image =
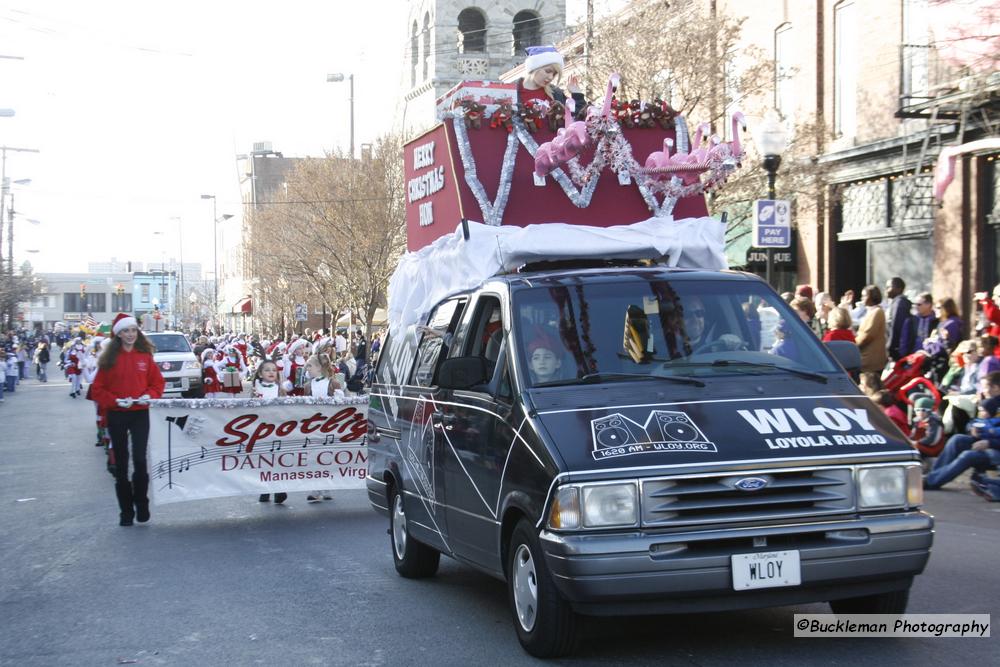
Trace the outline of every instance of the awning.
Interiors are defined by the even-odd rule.
[[[248,314],[252,313],[252,301],[251,297],[244,297],[233,306],[232,312],[238,314]]]

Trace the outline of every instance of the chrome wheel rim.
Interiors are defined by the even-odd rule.
[[[407,539],[406,524],[406,518],[403,506],[401,495],[397,494],[394,499],[392,518],[392,530],[394,551],[398,560],[403,560],[405,552]]]
[[[516,551],[514,559],[513,586],[514,600],[516,611],[520,625],[525,631],[530,632],[533,628],[536,620],[538,595],[537,586],[537,577],[532,555],[527,545],[521,544]]]

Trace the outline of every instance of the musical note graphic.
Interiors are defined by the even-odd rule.
[[[310,438],[306,437],[302,446],[303,449],[305,449],[309,446],[310,442]]]
[[[241,442],[238,446],[237,450],[237,454],[238,454],[242,453],[243,449],[243,445]]]
[[[201,448],[200,446],[201,452],[200,459],[204,459],[206,455],[206,449],[202,446]]]
[[[335,444],[336,440],[336,436],[332,434],[327,434],[324,441],[324,446],[332,443]]]
[[[271,445],[270,452],[274,452],[275,450],[280,451],[281,449],[282,442],[279,438],[279,440],[276,440],[272,441]]]
[[[178,468],[178,473],[181,473],[185,471],[190,469],[190,461],[186,458],[181,461],[179,469]]]
[[[161,461],[158,466],[157,471],[157,479],[162,478],[165,473],[163,468],[163,462]]]

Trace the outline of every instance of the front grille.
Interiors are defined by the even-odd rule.
[[[705,476],[675,477],[641,480],[642,526],[659,528],[709,524],[755,522],[779,519],[791,519],[849,512],[854,509],[853,475],[850,468],[821,468],[720,474]],[[758,490],[744,491],[736,487],[736,482],[749,477],[764,479],[768,484]]]

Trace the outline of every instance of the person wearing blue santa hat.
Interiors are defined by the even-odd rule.
[[[556,101],[564,104],[567,98],[566,93],[554,84],[561,77],[564,67],[564,58],[554,46],[532,46],[526,48],[525,75],[518,83],[518,99],[521,105],[533,100],[546,101]],[[575,103],[575,116],[582,119],[586,112],[586,102],[576,75],[571,75],[567,81],[566,86]]]

